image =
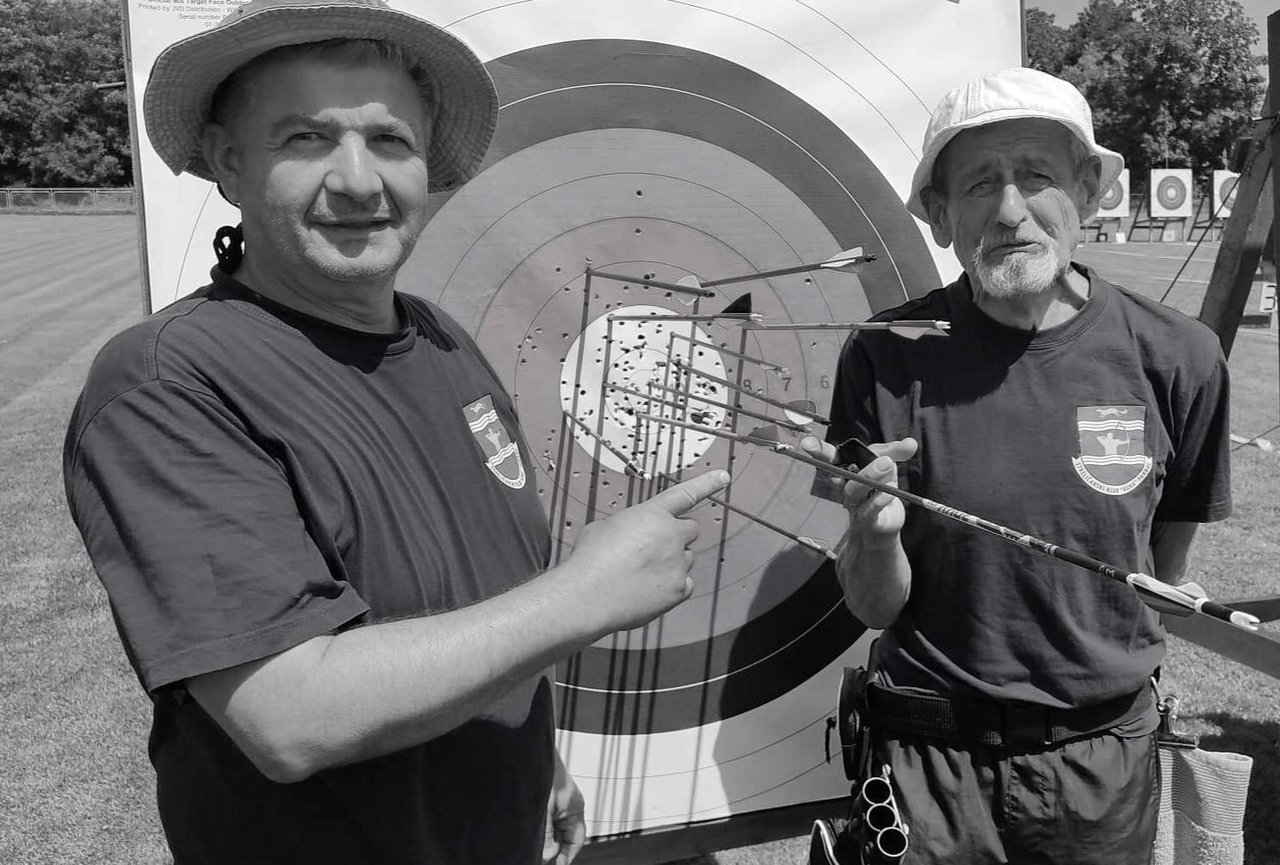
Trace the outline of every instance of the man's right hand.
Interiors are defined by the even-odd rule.
[[[645,501],[584,528],[566,565],[578,584],[575,588],[590,604],[604,633],[641,626],[689,597],[694,588],[689,572],[694,557],[688,548],[698,537],[698,523],[683,516],[708,496],[725,488],[731,479],[727,472],[719,470],[705,473],[674,486]]]
[[[890,495],[854,481],[846,481],[843,490],[843,503],[849,514],[850,530],[861,539],[873,544],[892,539],[901,531],[906,515],[902,501]],[[881,484],[898,487],[898,463],[911,458],[919,447],[914,437],[885,443],[868,445],[878,457],[857,473],[861,476]],[[835,456],[835,446],[808,435],[800,443],[802,448],[812,456],[831,462]]]
[[[902,547],[900,534],[906,518],[902,500],[853,480],[843,483],[843,503],[849,515],[850,529],[836,564],[836,573],[850,609],[866,626],[879,629],[887,627],[897,618],[907,601],[911,585],[911,569]],[[862,476],[896,488],[898,479],[897,463],[912,458],[919,447],[915,439],[908,438],[869,446],[878,456],[858,473]],[[802,439],[800,445],[810,455],[828,462],[834,462],[836,447],[810,436]]]

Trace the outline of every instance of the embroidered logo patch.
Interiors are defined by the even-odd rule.
[[[484,453],[486,466],[501,482],[513,489],[522,489],[526,482],[526,475],[519,449],[499,417],[490,395],[486,395],[463,408],[471,432]]]
[[[1077,406],[1077,423],[1081,455],[1073,458],[1074,468],[1083,481],[1097,491],[1114,496],[1126,494],[1134,489],[1145,479],[1152,469],[1153,459],[1146,453],[1144,429],[1145,406]]]

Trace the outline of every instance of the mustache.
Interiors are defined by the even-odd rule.
[[[343,200],[341,197],[329,196],[314,202],[307,215],[308,220],[324,224],[355,224],[396,221],[399,217],[398,210],[387,195],[379,194],[361,202]]]
[[[1039,245],[1047,248],[1051,243],[1051,239],[1046,233],[1032,228],[1023,231],[999,232],[992,234],[985,234],[979,238],[976,253],[984,256],[992,250],[1008,244],[1021,244],[1030,243]]]

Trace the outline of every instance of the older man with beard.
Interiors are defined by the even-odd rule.
[[[908,204],[942,247],[952,246],[965,272],[957,281],[877,317],[950,320],[950,339],[907,341],[882,332],[855,334],[841,353],[827,444],[805,443],[834,459],[835,445],[853,436],[878,444],[863,474],[1170,582],[1182,576],[1197,523],[1224,519],[1230,510],[1227,368],[1217,339],[1204,325],[1115,285],[1071,260],[1081,229],[1124,164],[1121,156],[1095,144],[1089,105],[1070,83],[1020,67],[972,81],[944,96],[930,122]],[[877,774],[888,765],[910,835],[909,863],[1137,863],[1150,861],[1158,802],[1157,715],[1149,682],[1165,653],[1160,619],[1129,589],[850,482],[838,491],[850,515],[849,532],[837,568],[850,609],[867,625],[885,630],[873,653],[866,703],[872,732],[870,762]]]

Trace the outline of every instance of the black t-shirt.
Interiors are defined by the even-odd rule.
[[[159,810],[177,862],[475,863],[536,862],[553,765],[553,719],[547,675],[521,683],[474,720],[423,745],[281,786],[264,778],[181,686],[183,679],[278,653],[318,635],[362,623],[448,611],[492,597],[536,575],[549,561],[550,536],[511,400],[469,336],[442,312],[419,298],[396,296],[405,330],[380,336],[338,327],[273,304],[215,270],[213,284],[114,337],[97,357],[70,424],[63,458],[70,508],[109,598],[129,659],[155,703],[150,752],[158,777]]]
[[[967,278],[876,317],[880,320],[919,318],[951,321],[951,335],[910,341],[884,332],[855,333],[842,352],[827,439],[837,443],[854,434],[874,443],[915,436],[921,449],[900,471],[904,489],[1124,568],[1149,573],[1152,521],[1206,522],[1225,518],[1230,512],[1228,374],[1218,340],[1206,326],[1086,272],[1091,293],[1083,309],[1064,325],[1034,333],[999,324],[974,306]],[[912,590],[901,616],[886,630],[876,652],[880,671],[895,685],[944,693],[1063,706],[1085,705],[1137,690],[1163,658],[1164,634],[1158,618],[1129,587],[910,505],[901,539],[912,568]]]

